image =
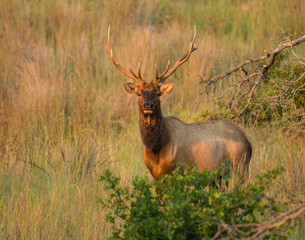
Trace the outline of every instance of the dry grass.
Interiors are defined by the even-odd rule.
[[[138,131],[135,98],[127,95],[122,86],[127,79],[113,67],[105,49],[108,24],[112,26],[111,40],[114,54],[123,66],[137,67],[138,62],[142,62],[144,79],[150,80],[154,75],[154,63],[158,63],[159,71],[163,70],[169,58],[173,63],[187,48],[193,33],[193,24],[197,25],[197,53],[170,79],[176,86],[172,94],[162,100],[164,115],[173,114],[187,122],[193,121],[203,109],[213,108],[212,98],[199,96],[199,72],[209,76],[225,70],[243,57],[260,55],[263,46],[272,48],[274,38],[279,38],[282,29],[297,36],[305,26],[303,1],[238,1],[223,0],[219,1],[191,1],[121,1],[117,0],[89,1],[65,1],[1,0],[0,5],[0,239],[103,239],[109,232],[105,223],[103,211],[97,201],[103,194],[98,178],[106,167],[112,168],[128,184],[134,176],[148,174],[142,159],[143,150]],[[251,165],[251,177],[263,169],[284,165],[287,170],[283,178],[286,189],[296,194],[304,194],[305,157],[304,139],[288,142],[273,129],[254,129],[249,131],[253,139],[255,150]],[[299,54],[304,56],[304,49],[299,49]],[[209,95],[217,95],[217,89]]]

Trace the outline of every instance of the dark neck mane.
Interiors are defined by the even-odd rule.
[[[167,131],[161,111],[160,102],[151,116],[150,124],[149,125],[147,119],[144,115],[140,108],[139,111],[139,121],[141,137],[144,145],[145,145],[146,149],[155,152],[153,153],[158,153],[162,148],[164,146],[167,144]]]

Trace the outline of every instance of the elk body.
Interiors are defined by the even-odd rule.
[[[113,57],[112,51],[110,47],[110,27],[108,33],[108,52],[111,59],[115,66],[128,77],[136,81],[137,85],[133,83],[125,83],[124,86],[127,92],[138,96],[139,122],[141,137],[145,148],[144,153],[144,161],[149,170],[154,178],[158,179],[164,175],[170,173],[175,169],[178,162],[187,163],[195,163],[200,171],[206,169],[213,170],[219,168],[224,160],[230,160],[234,166],[243,174],[248,175],[249,164],[252,152],[251,142],[242,128],[227,120],[210,121],[187,124],[175,117],[163,117],[160,104],[160,96],[169,94],[173,88],[173,83],[167,83],[160,86],[179,66],[188,60],[192,52],[196,50],[195,44],[196,30],[188,51],[171,67],[169,62],[166,69],[159,77],[156,67],[156,78],[149,83],[143,80],[140,73],[141,67],[139,66],[138,74],[135,74],[129,66],[130,72],[126,71]]]

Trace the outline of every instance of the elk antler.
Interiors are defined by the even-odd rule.
[[[158,76],[157,68],[155,65],[156,71],[156,78],[154,81],[156,84],[164,82],[165,80],[175,72],[178,67],[188,60],[192,52],[196,50],[197,48],[194,43],[195,43],[196,33],[196,29],[194,26],[194,36],[192,42],[190,43],[190,47],[188,51],[181,57],[178,59],[171,69],[169,69],[170,65],[170,61],[169,60],[166,70],[160,75],[162,76]]]
[[[109,24],[108,33],[108,49],[107,47],[108,53],[112,61],[117,68],[128,77],[136,81],[140,84],[142,82],[143,82],[140,71],[141,71],[141,66],[139,63],[138,75],[135,74],[132,70],[129,64],[129,69],[131,73],[131,74],[126,71],[113,57],[112,49],[110,47],[110,26]]]

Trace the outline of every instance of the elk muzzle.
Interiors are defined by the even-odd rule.
[[[143,112],[148,115],[152,114],[155,108],[156,104],[154,102],[150,101],[149,102],[145,102],[143,105]]]

